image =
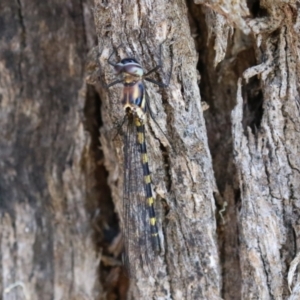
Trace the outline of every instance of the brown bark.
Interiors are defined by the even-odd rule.
[[[230,2],[226,1],[115,1],[52,1],[47,4],[33,0],[12,2],[3,0],[0,5],[0,92],[1,96],[0,133],[0,290],[2,299],[125,299],[126,280],[122,274],[117,220],[110,198],[110,191],[122,224],[123,160],[121,138],[112,139],[124,114],[119,98],[120,87],[116,86],[107,91],[98,83],[98,76],[108,82],[115,76],[106,61],[113,48],[123,43],[114,60],[133,55],[147,71],[157,64],[159,44],[165,41],[163,48],[164,68],[153,77],[159,80],[166,78],[173,55],[174,65],[170,86],[164,90],[147,83],[147,88],[155,118],[162,132],[150,117],[145,128],[163,251],[154,262],[156,271],[149,275],[140,268],[132,279],[128,299],[299,299],[299,279],[297,274],[299,238],[299,113],[299,12],[295,2],[251,1]],[[95,36],[98,44],[88,71],[84,69],[87,50],[94,46]],[[101,103],[93,88],[84,82],[87,77],[96,84]],[[204,114],[205,122],[200,101],[206,101],[210,107]]]
[[[105,7],[101,1],[96,1],[95,18],[99,47],[102,78],[109,82],[113,81],[113,71],[107,60],[112,48],[124,44],[119,50],[120,57],[134,56],[148,71],[157,64],[159,46],[164,40],[164,69],[159,78],[164,79],[170,67],[170,55],[173,55],[174,67],[171,82],[168,88],[161,90],[152,85],[147,85],[151,106],[156,120],[166,137],[150,117],[147,128],[147,140],[150,166],[153,180],[159,214],[159,226],[162,230],[161,235],[162,239],[163,253],[155,262],[157,272],[153,272],[149,279],[149,273],[140,269],[131,281],[130,297],[141,299],[160,297],[167,298],[169,294],[174,299],[218,299],[220,295],[220,275],[218,253],[216,238],[215,209],[213,193],[216,189],[208,146],[197,81],[197,54],[194,48],[194,42],[191,36],[184,2],[169,3],[158,1],[148,6],[144,3],[111,1]],[[120,89],[115,87],[108,90],[101,89],[103,127],[101,129],[101,141],[105,158],[105,165],[110,174],[108,180],[116,206],[117,211],[122,213],[123,172],[122,143],[111,141],[115,131],[115,123],[123,120],[124,114],[119,98]],[[171,147],[167,146],[169,140]]]
[[[298,214],[297,209],[299,198],[298,136],[299,118],[298,69],[299,63],[298,52],[298,9],[294,2],[276,4],[272,1],[252,2],[239,2],[237,6],[221,1],[217,3],[204,2],[207,7],[204,11],[206,15],[207,24],[216,39],[212,42],[216,48],[216,63],[223,52],[219,45],[228,45],[225,58],[215,71],[209,70],[204,83],[212,83],[211,96],[215,98],[208,114],[214,114],[214,120],[224,120],[222,115],[226,114],[227,119],[231,115],[230,131],[220,126],[208,116],[208,131],[217,183],[227,207],[223,232],[218,236],[223,249],[223,286],[225,299],[299,299],[298,282],[294,281],[294,288],[290,293],[287,281],[290,264],[298,252]],[[233,33],[227,28],[235,26],[235,30],[232,38],[219,34],[220,29]],[[219,158],[224,160],[224,148],[229,151],[226,155],[229,166],[216,165]],[[237,173],[231,172],[233,160]],[[231,95],[236,92],[236,105]],[[223,142],[230,139],[229,147]],[[219,82],[215,86],[216,77]],[[296,258],[292,264],[298,263]],[[227,180],[224,184],[225,173]],[[226,173],[226,166],[230,171]],[[216,132],[222,137],[217,137]]]
[[[91,176],[90,138],[85,129],[83,110],[87,90],[84,78],[84,65],[86,52],[89,47],[87,40],[93,40],[92,32],[85,32],[91,19],[91,3],[76,1],[70,2],[52,1],[48,4],[40,1],[4,1],[0,5],[0,82],[1,90],[0,183],[1,227],[0,234],[1,272],[0,287],[1,299],[94,299],[99,292],[97,274],[99,263],[99,255],[96,251],[92,239],[89,211],[96,197],[89,192],[93,184],[86,180]]]

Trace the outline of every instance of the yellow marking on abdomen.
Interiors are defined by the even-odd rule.
[[[154,201],[153,197],[150,197],[146,200],[148,201],[148,205],[151,206],[154,204]]]
[[[145,164],[148,162],[148,157],[146,153],[145,153],[143,154],[142,155],[142,163]]]
[[[138,140],[139,144],[143,144],[144,142],[144,134],[139,132],[138,135]]]
[[[153,226],[155,226],[156,222],[156,218],[152,217],[151,219],[150,217],[150,224]]]
[[[135,120],[135,124],[138,128],[139,127],[142,125],[139,119],[139,118],[136,117]]]
[[[144,180],[146,184],[150,184],[151,183],[151,179],[150,175],[146,175],[145,177],[144,175]]]

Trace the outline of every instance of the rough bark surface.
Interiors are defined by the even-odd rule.
[[[225,1],[213,2],[204,2],[207,7],[204,11],[210,32],[216,31],[214,45],[216,51],[215,62],[219,62],[219,57],[228,41],[227,53],[219,68],[218,77],[223,78],[225,71],[228,75],[220,88],[229,91],[237,91],[236,106],[224,112],[231,112],[231,123],[232,140],[228,157],[234,160],[236,173],[228,173],[229,185],[224,186],[224,181],[219,177],[227,173],[217,168],[215,158],[221,157],[218,153],[226,145],[218,146],[221,139],[216,137],[214,122],[208,122],[208,134],[210,143],[217,148],[211,148],[217,183],[227,207],[224,230],[219,236],[219,240],[223,245],[223,298],[228,299],[299,299],[298,279],[292,280],[298,261],[297,257],[299,240],[298,226],[299,178],[299,89],[299,53],[299,28],[298,21],[299,12],[295,2],[284,3],[271,1],[247,2],[240,1],[237,6]],[[228,40],[228,35],[220,35],[220,18],[226,20],[222,27],[224,32],[228,32],[228,26],[235,26],[234,37]],[[222,105],[225,96],[217,96],[212,105]],[[227,131],[219,127],[218,131],[230,137]],[[231,104],[233,98],[227,97]],[[289,272],[290,263],[293,267]],[[207,78],[213,76],[213,71]],[[204,1],[194,2],[200,4]],[[219,110],[214,108],[212,112]]]
[[[90,138],[85,130],[83,112],[86,95],[86,85],[84,79],[85,56],[89,47],[87,40],[92,40],[92,33],[85,32],[92,18],[91,9],[92,3],[77,1],[44,3],[40,1],[3,1],[0,5],[0,78],[1,102],[0,125],[1,129],[0,142],[0,254],[0,299],[94,299],[99,293],[98,275],[99,255],[96,251],[92,239],[89,211],[89,191],[92,186],[88,179],[92,173],[90,163]]]
[[[164,67],[158,78],[163,81],[170,67],[170,58],[172,54],[174,66],[170,86],[163,90],[147,84],[150,102],[155,118],[161,129],[148,117],[147,138],[149,160],[157,202],[157,206],[161,208],[159,225],[162,230],[160,234],[162,240],[163,254],[155,263],[157,272],[153,272],[149,279],[149,274],[141,269],[131,280],[130,297],[136,299],[156,298],[163,299],[220,299],[220,272],[216,234],[215,209],[213,193],[216,189],[211,160],[208,148],[205,125],[201,107],[199,88],[197,84],[197,57],[186,13],[187,8],[184,1],[139,3],[134,1],[111,1],[105,5],[100,1],[95,1],[95,21],[99,46],[102,81],[112,82],[114,73],[107,60],[114,47],[124,44],[119,49],[119,56],[114,56],[114,60],[127,57],[135,57],[147,71],[151,69],[158,63],[158,46],[163,42]],[[101,89],[103,127],[101,129],[101,141],[105,158],[105,165],[110,174],[108,178],[116,208],[122,218],[123,171],[122,142],[112,140],[116,130],[115,124],[123,121],[124,113],[120,100],[120,88],[114,87],[109,90]]]
[[[1,1],[0,6],[0,299],[127,299],[149,299],[300,299],[300,286],[297,268],[299,261],[300,138],[299,109],[299,4],[295,1],[170,1],[53,1]],[[130,287],[127,292],[128,279],[122,271],[121,256],[122,247],[115,209],[122,225],[123,159],[122,138],[113,139],[124,114],[120,101],[120,85],[108,90],[102,88],[97,77],[110,83],[114,77],[113,70],[106,62],[111,51],[122,43],[114,60],[133,55],[147,71],[157,65],[159,45],[163,42],[164,68],[153,77],[157,80],[166,79],[172,55],[174,63],[170,86],[164,90],[147,83],[150,102],[157,124],[149,117],[146,128],[147,142],[163,250],[155,262],[155,271],[150,276],[141,269],[130,281]],[[87,51],[94,46],[96,37],[98,46],[91,54],[95,59],[84,69]],[[201,101],[207,102],[210,107],[203,115]],[[95,83],[98,94],[86,81]]]

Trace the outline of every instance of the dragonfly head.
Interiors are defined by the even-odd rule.
[[[123,59],[118,63],[114,66],[114,68],[116,72],[117,75],[123,74],[124,77],[132,76],[137,77],[142,77],[144,73],[143,69],[141,66],[135,59],[131,58],[126,58],[124,59]]]

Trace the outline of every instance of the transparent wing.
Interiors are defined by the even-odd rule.
[[[124,219],[123,230],[125,249],[125,263],[130,275],[135,274],[138,269],[144,270],[151,269],[151,263],[154,254],[152,250],[151,241],[151,234],[148,211],[143,170],[142,166],[140,146],[137,141],[137,130],[132,118],[128,118],[126,126],[127,128],[124,138],[124,176],[123,199],[123,215]]]

